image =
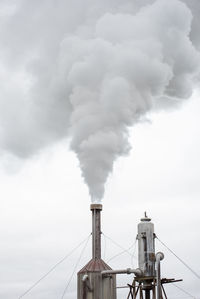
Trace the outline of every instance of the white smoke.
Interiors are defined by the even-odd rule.
[[[200,61],[200,39],[198,34],[200,13],[200,0],[170,0],[145,1],[113,0],[108,1],[88,0],[84,1],[76,0],[60,1],[48,0],[13,1],[9,7],[2,3],[1,39],[2,46],[0,52],[2,58],[0,76],[0,147],[21,157],[28,156],[44,146],[63,138],[70,137],[71,147],[79,159],[81,171],[93,201],[99,201],[103,196],[105,182],[112,171],[114,162],[118,157],[128,154],[131,148],[128,139],[128,129],[151,109],[162,109],[176,105],[189,97],[198,84]]]

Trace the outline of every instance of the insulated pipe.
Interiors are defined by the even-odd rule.
[[[91,285],[89,280],[89,276],[86,274],[84,276],[83,274],[82,281],[87,288],[91,293],[92,290]]]
[[[92,258],[95,259],[101,259],[101,216],[100,214],[102,209],[102,205],[100,204],[91,204],[90,208],[92,212]]]
[[[133,273],[137,276],[142,276],[143,274],[142,270],[138,268],[136,269],[126,268],[128,269],[114,270],[105,270],[101,272],[102,275],[117,274],[129,274]]]
[[[156,268],[157,284],[157,299],[161,299],[162,298],[161,293],[161,281],[160,266],[160,261],[164,259],[164,254],[162,252],[158,252],[156,255]]]
[[[86,273],[85,275],[83,275],[82,281],[85,282],[89,279],[89,277]]]

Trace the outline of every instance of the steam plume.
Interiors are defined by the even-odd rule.
[[[62,138],[70,137],[71,147],[78,157],[83,177],[88,186],[93,201],[99,201],[103,196],[105,183],[113,168],[113,163],[118,157],[128,154],[131,148],[128,139],[128,128],[138,121],[147,112],[152,109],[163,109],[169,106],[175,106],[190,97],[198,82],[200,61],[200,40],[199,36],[200,2],[196,0],[172,0],[140,0],[134,1],[124,0],[96,1],[66,0],[22,1],[13,1],[8,7],[6,3],[1,4],[0,11],[2,15],[1,28],[1,57],[0,86],[0,143],[2,150],[9,151],[21,157],[27,157],[39,149]]]

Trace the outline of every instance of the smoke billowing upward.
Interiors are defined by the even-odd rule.
[[[9,151],[20,157],[27,157],[43,147],[63,138],[69,138],[72,149],[79,159],[81,171],[93,201],[101,200],[104,193],[104,185],[113,168],[114,162],[118,157],[129,154],[128,128],[141,119],[144,114],[152,109],[163,109],[177,104],[190,97],[199,80],[200,54],[200,39],[199,35],[200,5],[199,0],[172,0],[137,0],[83,1],[79,0],[59,1],[49,0],[13,1],[9,3],[3,2],[0,6],[1,22],[0,31],[1,35],[0,106],[0,144],[2,151]]]

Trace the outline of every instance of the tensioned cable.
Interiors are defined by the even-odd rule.
[[[111,257],[107,262],[109,262],[119,256],[123,254],[124,253],[125,253],[135,247],[136,240],[130,247],[122,251],[121,251],[117,254]],[[131,254],[131,262],[133,257],[134,257],[134,254],[135,253]]]
[[[200,279],[200,275],[199,275],[188,265],[179,257],[165,244],[156,236],[156,237],[160,243],[168,249],[181,263],[187,268],[199,279]]]
[[[197,298],[192,295],[187,291],[180,287],[175,284],[172,284],[172,285],[180,290],[187,295],[192,298],[197,299]]]
[[[123,253],[127,253],[127,251],[131,249],[131,247],[132,249],[134,245],[133,243],[130,247],[122,251],[121,251],[117,254],[111,257],[107,262],[109,262],[119,256],[123,254]],[[131,256],[132,258],[132,255]]]
[[[131,250],[129,249],[135,245],[133,244],[130,248],[126,249],[113,240],[109,237],[107,236],[103,233],[104,236],[108,239],[114,244],[118,247],[122,249],[124,254],[124,252],[125,252],[131,256],[132,258],[132,253],[131,253],[127,250]]]
[[[65,295],[70,284],[75,272],[78,265],[80,261],[87,246],[91,235],[87,238],[87,239],[85,244],[76,263],[71,275],[65,288],[61,297],[61,299],[63,299]]]
[[[136,247],[137,239],[136,237],[134,245],[133,247],[134,247],[131,259],[131,264],[134,269],[134,267],[133,258],[137,258],[135,256]]]
[[[58,266],[63,262],[79,248],[87,239],[88,241],[88,237],[86,238],[81,242],[73,249],[63,258],[58,262],[45,274],[30,287],[19,297],[17,298],[20,299],[22,298],[27,294],[35,287],[45,278]],[[89,238],[91,235],[90,233]]]
[[[105,261],[106,253],[107,245],[106,241],[107,241],[105,236],[103,233],[104,241],[104,245],[103,258]]]

